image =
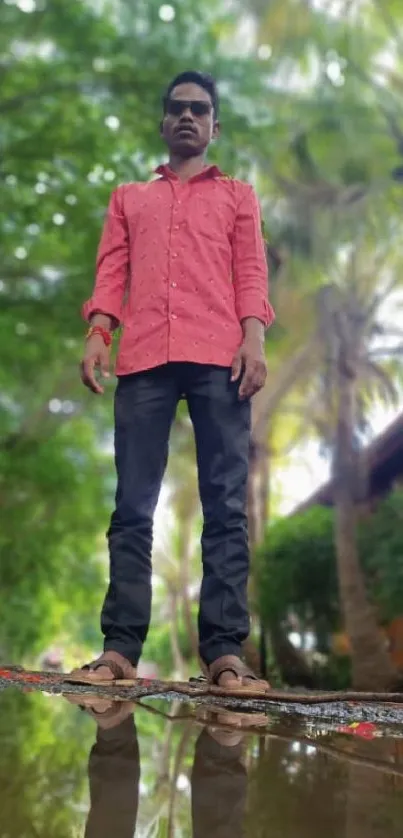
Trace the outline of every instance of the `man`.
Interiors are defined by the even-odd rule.
[[[75,681],[96,683],[135,678],[137,665],[148,630],[151,606],[151,557],[153,517],[167,461],[169,436],[179,398],[186,397],[196,438],[199,485],[204,517],[202,540],[203,575],[199,619],[200,655],[210,682],[228,689],[266,691],[268,684],[258,680],[240,659],[241,645],[250,631],[247,604],[248,552],[246,506],[251,398],[265,383],[264,331],[274,317],[268,301],[267,271],[258,204],[251,186],[223,176],[216,166],[205,165],[207,147],[219,134],[217,90],[212,77],[195,72],[184,72],[171,83],[163,100],[162,136],[169,150],[169,165],[159,166],[156,180],[119,186],[112,195],[98,253],[96,283],[92,298],[84,305],[84,316],[90,323],[82,366],[82,382],[96,394],[104,392],[94,370],[108,377],[111,333],[120,324],[124,325],[116,366],[118,382],[115,398],[115,455],[118,481],[115,508],[109,529],[110,581],[100,622],[105,639],[103,656],[72,674]]]

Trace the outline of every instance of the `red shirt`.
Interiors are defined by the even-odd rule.
[[[112,194],[98,251],[95,289],[90,300],[84,304],[83,315],[88,320],[96,311],[112,316],[123,325],[115,372],[121,375],[152,368],[173,360],[229,366],[242,341],[241,320],[253,316],[269,326],[275,316],[268,302],[268,276],[258,202],[252,188],[245,183],[223,176],[215,166],[206,167],[200,174],[183,183],[166,165],[156,170],[160,177],[146,183],[131,183],[118,187]]]

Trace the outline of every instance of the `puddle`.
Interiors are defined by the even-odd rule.
[[[253,717],[253,730],[243,730],[233,725],[248,723],[249,715],[239,716],[217,707],[212,713],[208,705],[147,699],[138,707],[126,702],[113,705],[98,698],[96,719],[78,707],[89,697],[51,695],[7,689],[0,694],[0,835],[4,838],[39,836],[43,838],[133,838],[254,838],[397,838],[401,836],[403,816],[403,727],[361,720],[356,722],[285,715],[279,711],[266,716],[260,712]]]

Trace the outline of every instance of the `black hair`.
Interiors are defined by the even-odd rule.
[[[204,89],[210,96],[212,102],[215,119],[218,117],[219,107],[219,97],[216,83],[214,79],[210,74],[202,72],[189,70],[178,74],[171,82],[165,92],[162,101],[164,112],[165,114],[167,101],[170,97],[172,92],[178,85],[188,83],[193,83]]]

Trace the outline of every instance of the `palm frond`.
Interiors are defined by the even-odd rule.
[[[373,391],[377,392],[378,396],[385,404],[389,404],[397,407],[399,400],[399,393],[394,381],[385,368],[366,357],[361,364],[361,374],[364,385],[371,391],[373,385]]]

